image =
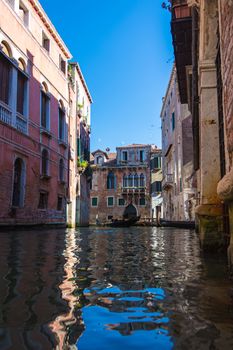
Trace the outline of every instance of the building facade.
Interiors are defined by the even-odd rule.
[[[162,184],[163,206],[163,217],[165,220],[178,221],[190,221],[194,220],[194,209],[196,201],[195,177],[193,175],[193,152],[192,129],[192,124],[191,115],[186,104],[181,104],[178,90],[176,70],[174,65],[166,94],[163,100],[163,104],[161,114],[162,129],[163,179]]]
[[[85,180],[81,180],[81,174],[77,179],[77,144],[85,144],[89,150],[90,114],[90,96],[79,66],[75,64],[74,89],[72,89],[68,64],[71,54],[37,0],[0,0],[0,172],[0,225],[42,224],[64,224],[74,222],[72,211],[76,211],[76,207],[70,209],[70,201],[76,201],[77,194],[77,188],[83,199],[84,222],[88,221],[89,194]],[[77,110],[86,108],[82,116]]]
[[[192,114],[194,157],[194,168],[197,177],[198,197],[198,202],[195,208],[196,219],[203,248],[218,250],[229,245],[230,234],[233,230],[229,223],[232,219],[232,166],[231,162],[232,110],[231,100],[232,70],[232,34],[233,22],[232,18],[233,4],[231,0],[222,1],[214,0],[177,0],[172,2],[172,30],[179,88],[180,95],[183,103],[188,103]]]
[[[92,167],[93,174],[92,177],[90,219],[91,224],[105,223],[115,219],[122,219],[124,215],[127,216],[128,210],[133,210],[136,216],[140,216],[140,220],[151,219],[151,203],[150,192],[151,182],[150,165],[151,145],[134,144],[127,146],[116,148],[117,153],[109,153],[98,150],[92,153],[93,156]]]
[[[153,222],[155,221],[159,224],[161,216],[162,218],[163,216],[163,208],[162,187],[162,181],[163,177],[162,170],[162,150],[157,148],[158,147],[152,147],[151,152],[150,168],[151,170],[151,217]]]
[[[80,67],[77,63],[69,63],[69,102],[70,106],[69,141],[70,146],[69,167],[69,188],[68,211],[68,224],[70,227],[89,225],[89,220],[90,187],[91,176],[89,164],[90,160],[90,139],[91,107],[92,99],[82,73]]]

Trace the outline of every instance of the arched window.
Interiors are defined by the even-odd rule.
[[[101,156],[97,156],[96,159],[96,164],[101,165],[103,164],[104,160],[105,159]]]
[[[25,169],[23,160],[19,158],[18,157],[15,161],[14,166],[14,174],[13,191],[12,202],[12,206],[17,207],[23,207],[24,187]]]
[[[137,173],[135,173],[134,176],[134,187],[137,187],[135,188],[139,187],[139,177]]]
[[[4,102],[5,104],[9,105],[10,92],[11,86],[11,71],[13,66],[11,62],[6,56],[10,58],[12,57],[12,53],[9,45],[4,41],[3,41],[0,46],[1,50],[0,51],[4,52],[0,54],[0,101]],[[4,117],[4,121],[7,120],[7,114],[5,119]]]
[[[47,84],[44,81],[41,86],[41,126],[46,129],[49,130],[50,126],[50,98]]]
[[[63,159],[60,159],[59,166],[59,179],[60,181],[64,181],[64,163]]]
[[[59,139],[63,141],[65,141],[65,109],[62,101],[60,99],[59,104]]]
[[[124,173],[123,180],[123,188],[127,188],[128,186],[128,176],[125,174]]]
[[[115,177],[113,173],[111,172],[110,172],[107,177],[107,189],[114,189],[115,187]]]
[[[133,175],[130,173],[128,177],[128,187],[133,187]]]
[[[12,51],[9,45],[6,41],[2,41],[1,44],[1,49],[4,53],[4,54],[10,58],[12,58]]]
[[[21,114],[21,115],[25,115],[26,109],[26,95],[27,81],[27,77],[25,74],[26,69],[26,65],[23,59],[21,57],[18,61],[18,68],[17,87],[17,112]]]
[[[140,187],[145,187],[145,178],[144,174],[141,174],[140,177]]]
[[[41,172],[42,176],[48,176],[49,174],[49,158],[48,151],[45,149],[43,149],[42,154],[41,168]]]

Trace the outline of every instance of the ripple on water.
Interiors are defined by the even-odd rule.
[[[203,257],[200,252],[198,236],[190,230],[143,228],[96,229],[33,231],[0,233],[0,258],[0,349],[46,349],[113,350],[159,350],[174,349],[203,350],[208,349],[233,350],[233,315],[231,294],[232,284],[228,277],[226,260],[218,257]]]

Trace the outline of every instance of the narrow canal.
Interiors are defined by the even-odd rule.
[[[0,233],[0,349],[42,349],[115,350],[214,349],[233,350],[233,283],[228,276],[227,263],[224,259],[211,256],[203,258],[200,251],[198,237],[193,231],[172,229],[143,228],[101,229],[85,228],[76,231],[70,230],[33,231]]]

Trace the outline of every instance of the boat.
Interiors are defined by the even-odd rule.
[[[131,217],[131,218],[119,220],[117,219],[111,221],[113,222],[108,223],[107,226],[114,227],[129,227],[136,223],[140,218],[141,217]]]

